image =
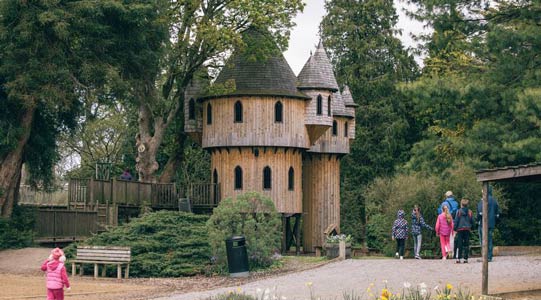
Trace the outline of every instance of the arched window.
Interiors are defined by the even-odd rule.
[[[288,189],[291,191],[295,190],[294,189],[294,170],[291,166],[288,172]]]
[[[272,183],[271,185],[272,180],[271,169],[269,166],[266,166],[263,170],[263,189],[271,189]]]
[[[207,123],[208,125],[212,124],[212,108],[210,102],[207,106]]]
[[[234,188],[237,189],[242,189],[243,187],[243,175],[242,168],[239,166],[237,166],[234,170],[234,179],[235,177]]]
[[[243,121],[243,111],[242,104],[240,101],[236,101],[234,107],[234,122],[237,123],[242,123]]]
[[[331,97],[329,94],[328,99],[328,116],[331,116]]]
[[[335,121],[333,121],[332,134],[334,136],[338,135],[337,134],[337,122]]]
[[[345,122],[345,129],[344,136],[347,137],[348,137],[348,122]]]
[[[283,122],[283,106],[281,102],[279,100],[275,105],[275,122],[279,122],[279,123]]]
[[[214,169],[213,174],[213,184],[217,184],[218,182],[218,174],[216,169]]]
[[[317,100],[317,115],[322,115],[322,96],[320,95],[318,95]]]
[[[189,101],[188,113],[189,117],[188,115],[189,120],[194,120],[195,118],[195,101],[192,97]]]

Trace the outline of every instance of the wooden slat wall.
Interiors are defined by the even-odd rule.
[[[325,229],[331,224],[335,224],[339,229],[340,223],[340,162],[337,155],[327,154],[314,154],[310,155],[306,155],[303,162],[303,244],[305,251],[311,252],[315,251],[315,247],[319,247],[323,246]]]
[[[327,153],[335,153],[346,154],[350,152],[349,145],[349,133],[347,138],[345,135],[345,123],[348,122],[348,132],[352,132],[351,131],[350,127],[354,127],[354,124],[349,123],[353,120],[343,117],[334,117],[337,122],[337,135],[333,136],[331,127],[324,133],[308,151],[308,152]]]
[[[51,210],[39,209],[37,214],[35,228],[37,238],[60,238],[89,237],[98,231],[97,222],[97,212],[81,211]]]
[[[218,175],[218,180],[221,185],[222,198],[233,197],[248,191],[256,191],[268,196],[273,200],[278,211],[282,213],[302,213],[302,153],[297,149],[291,149],[268,147],[258,147],[259,155],[256,157],[251,147],[236,147],[236,148],[216,150],[212,150],[211,170],[217,169]],[[272,174],[272,188],[269,190],[263,190],[263,170],[267,166],[271,167]],[[243,190],[234,190],[234,183],[235,177],[234,170],[236,166],[240,166],[243,171]],[[294,167],[294,191],[288,191],[288,172],[290,167]]]
[[[233,97],[208,100],[204,102],[203,131],[203,139],[202,143],[204,148],[213,147],[236,146],[280,146],[284,147],[309,148],[308,134],[304,124],[304,112],[305,100],[299,99],[280,97]],[[242,103],[243,111],[243,123],[234,123],[234,105],[239,99]],[[274,123],[275,118],[274,114],[276,101],[281,101],[283,105],[283,123]],[[212,125],[206,124],[206,107],[210,103],[212,107]]]
[[[328,97],[330,94],[332,98],[333,97],[331,92],[328,90],[304,90],[302,92],[313,99],[306,101],[305,108],[305,115],[304,120],[307,125],[323,125],[332,126],[333,119],[331,110],[331,116],[328,116]],[[318,94],[322,96],[322,114],[317,116],[317,98]],[[331,98],[331,102],[335,99]]]

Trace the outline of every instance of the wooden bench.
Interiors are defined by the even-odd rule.
[[[90,264],[94,264],[94,278],[98,278],[98,265],[104,265],[102,269],[102,276],[105,276],[106,269],[106,265],[117,265],[117,278],[122,279],[122,265],[125,265],[125,278],[129,278],[129,265],[131,258],[131,249],[128,247],[116,247],[94,246],[77,246],[77,255],[75,259],[71,260],[72,266],[72,276],[76,275],[76,267],[78,263],[80,266],[80,275],[83,276],[83,264],[87,263]]]

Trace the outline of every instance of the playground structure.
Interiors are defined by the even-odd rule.
[[[67,202],[61,203],[56,202],[46,203],[38,201],[45,199],[53,199],[49,197],[41,197],[35,201],[27,199],[22,205],[37,207],[36,224],[36,241],[44,243],[51,242],[65,242],[81,240],[94,234],[105,230],[109,227],[116,226],[124,220],[138,215],[145,207],[154,210],[185,210],[187,201],[192,212],[210,212],[218,205],[220,198],[220,184],[190,184],[182,188],[173,183],[155,183],[121,180],[71,179],[68,186],[67,197]]]

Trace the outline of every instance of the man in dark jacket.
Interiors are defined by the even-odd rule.
[[[470,234],[473,223],[473,213],[468,207],[469,199],[461,199],[461,208],[457,211],[456,216],[454,220],[454,229],[457,233],[457,238],[458,250],[456,254],[456,263],[461,263],[461,259],[464,259],[463,263],[468,263],[469,251],[469,246]]]
[[[493,231],[496,223],[496,219],[499,218],[499,206],[496,200],[492,195],[492,188],[490,185],[488,188],[488,262],[492,261],[493,255],[493,243],[492,239],[493,235]],[[477,213],[477,218],[480,242],[482,243],[482,231],[483,220],[482,222],[483,215],[482,200],[478,202]]]

